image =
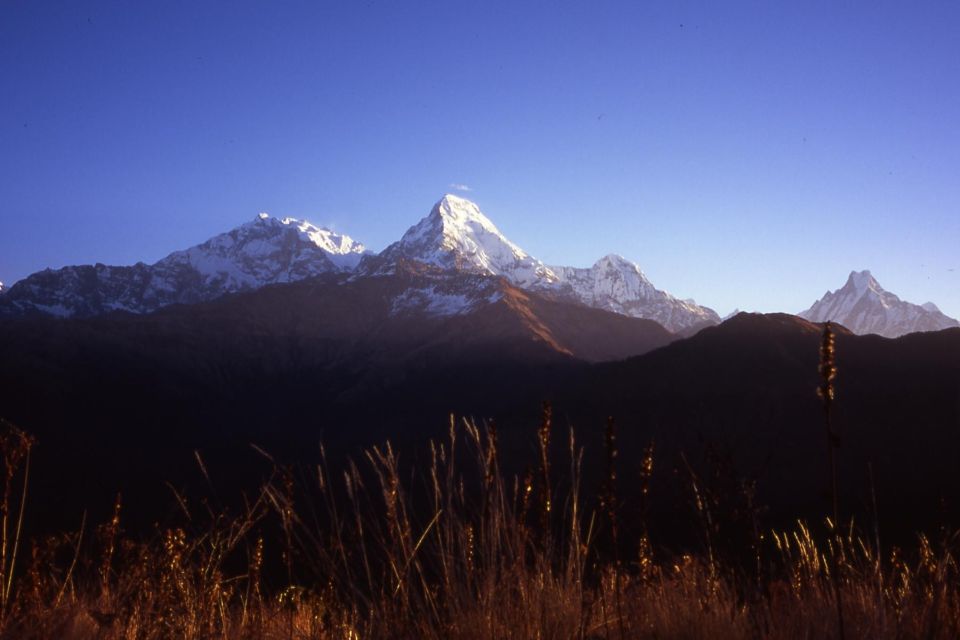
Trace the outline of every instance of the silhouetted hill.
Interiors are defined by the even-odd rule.
[[[74,521],[84,506],[107,508],[116,489],[141,498],[142,512],[156,518],[156,500],[170,501],[164,481],[203,488],[192,451],[199,449],[216,481],[227,487],[253,486],[265,471],[262,461],[247,445],[253,441],[283,460],[315,461],[321,437],[335,457],[390,438],[414,465],[417,446],[445,432],[450,412],[498,420],[504,466],[518,472],[533,460],[533,438],[542,399],[553,401],[557,463],[565,459],[567,425],[573,425],[586,452],[585,492],[595,492],[603,467],[603,429],[607,415],[616,417],[626,526],[636,514],[639,452],[652,440],[656,442],[653,508],[660,526],[671,527],[692,513],[683,453],[706,487],[730,502],[716,508],[745,519],[744,488],[755,482],[754,504],[769,506],[765,522],[774,523],[798,516],[817,518],[826,513],[826,439],[816,387],[820,326],[794,316],[743,314],[677,342],[657,324],[524,293],[499,279],[461,274],[453,278],[419,267],[389,276],[351,280],[330,276],[141,316],[118,314],[83,320],[7,320],[0,327],[0,413],[39,437],[32,489],[37,500],[55,497],[65,508],[55,514]],[[862,515],[868,513],[871,468],[881,519],[908,518],[910,530],[956,521],[959,489],[953,478],[960,458],[960,329],[909,335],[895,340],[853,335],[839,327],[836,424],[843,437],[840,455],[844,510]],[[440,315],[428,312],[437,299],[464,305],[465,312]],[[399,298],[417,290],[431,292],[424,299]],[[612,363],[587,361],[644,353]]]
[[[722,324],[643,356],[594,366],[561,397],[560,408],[588,432],[599,433],[605,416],[616,415],[623,461],[636,460],[642,447],[655,439],[659,458],[659,484],[677,486],[676,478],[685,476],[680,451],[717,485],[733,489],[743,482],[756,482],[758,503],[771,505],[777,515],[817,517],[827,513],[826,435],[821,402],[816,393],[820,326],[785,314],[741,314]],[[842,437],[839,452],[842,504],[847,513],[867,514],[871,503],[871,477],[879,504],[879,515],[889,528],[928,528],[960,520],[960,487],[953,478],[960,465],[960,329],[913,334],[894,340],[873,336],[856,336],[838,326],[837,350],[838,372],[834,422]],[[621,480],[629,492],[630,475]]]
[[[409,443],[444,429],[448,412],[501,412],[530,397],[536,398],[568,369],[585,366],[584,361],[643,353],[675,338],[655,322],[547,299],[517,289],[501,279],[469,274],[449,274],[414,265],[390,275],[352,279],[337,274],[230,296],[204,304],[170,307],[149,315],[118,313],[86,319],[64,320],[40,317],[2,320],[0,330],[0,414],[39,437],[34,486],[36,495],[56,495],[68,505],[88,500],[107,505],[116,489],[149,485],[163,494],[168,479],[177,484],[197,475],[191,453],[198,449],[229,473],[249,455],[248,443],[255,442],[283,457],[315,453],[321,436],[335,449],[344,450],[388,438]],[[69,477],[84,477],[82,484],[70,482]]]

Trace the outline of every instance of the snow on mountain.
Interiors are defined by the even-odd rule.
[[[428,216],[406,231],[399,241],[387,247],[380,255],[380,269],[390,269],[399,259],[411,260],[446,270],[456,270],[504,277],[518,286],[528,287],[545,282],[556,282],[556,275],[540,261],[530,256],[504,236],[473,202],[448,193],[435,205]]]
[[[457,281],[443,276],[435,276],[430,283],[420,283],[406,288],[392,298],[390,316],[412,315],[445,316],[464,315],[486,305],[494,303],[501,299],[503,295],[501,289],[496,285],[496,281],[476,282]]]
[[[654,320],[672,332],[685,333],[720,321],[716,313],[689,300],[681,300],[653,286],[636,264],[615,255],[606,256],[589,268],[549,267],[507,239],[473,202],[454,195],[445,195],[431,212],[379,255],[372,255],[350,238],[293,218],[276,219],[266,214],[192,248],[173,253],[154,264],[119,267],[96,264],[38,272],[15,284],[3,296],[0,315],[37,312],[61,316],[89,316],[116,310],[143,314],[173,303],[194,303],[275,283],[291,282],[327,273],[353,273],[353,279],[394,272],[410,265],[437,272],[456,272],[503,277],[511,285],[560,299],[633,317]],[[456,315],[475,309],[485,298],[432,287],[406,292],[399,296],[394,309],[397,315],[417,311],[429,315]]]
[[[836,291],[828,292],[808,309],[797,315],[813,322],[834,321],[859,334],[877,334],[892,338],[919,331],[934,331],[960,326],[960,322],[943,314],[933,303],[918,305],[904,301],[894,294],[883,289],[868,270],[851,272],[845,285]]]
[[[718,314],[691,301],[683,301],[655,288],[636,265],[619,256],[608,255],[589,268],[560,267],[548,266],[524,251],[504,236],[473,202],[448,193],[435,205],[429,215],[408,230],[399,241],[389,246],[377,257],[358,270],[362,273],[390,273],[400,261],[413,261],[441,269],[501,276],[518,287],[553,294],[590,306],[634,317],[655,320],[671,331],[680,332],[719,322]]]
[[[610,254],[600,259],[591,268],[559,267],[550,267],[558,276],[557,291],[570,296],[587,305],[634,317],[654,320],[673,332],[680,332],[698,327],[719,323],[720,318],[714,311],[689,300],[681,300],[655,287],[636,264],[618,255]]]
[[[267,284],[296,281],[323,273],[352,270],[359,262],[365,252],[363,245],[348,237],[293,218],[276,219],[262,212],[255,220],[189,249],[173,253],[152,266],[162,270],[176,270],[187,267],[197,272],[206,285],[228,292],[256,288]]]
[[[228,293],[253,289],[269,284],[295,281],[326,273],[337,273],[353,270],[366,252],[363,245],[348,237],[293,218],[276,219],[262,212],[252,221],[186,250],[174,252],[151,266],[141,263],[131,266],[85,265],[38,272],[15,284],[4,294],[0,314],[38,312],[65,317],[94,315],[116,310],[143,314],[174,303],[193,303],[215,298]]]

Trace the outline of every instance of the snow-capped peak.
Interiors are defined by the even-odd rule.
[[[547,266],[507,239],[474,202],[448,193],[434,205],[429,215],[408,230],[399,241],[385,249],[366,269],[362,264],[359,272],[389,273],[399,261],[406,259],[444,269],[501,276],[513,284],[522,288],[545,292],[583,304],[635,317],[655,320],[672,331],[685,331],[695,327],[720,322],[716,312],[690,302],[681,301],[654,287],[636,264],[616,254],[608,254],[586,269]]]
[[[884,291],[872,274],[869,270],[863,270],[861,271],[851,271],[845,287],[852,287],[860,296],[870,290],[878,294]]]
[[[451,232],[468,227],[499,236],[504,240],[509,243],[503,236],[490,219],[483,214],[477,204],[464,198],[451,194],[446,194],[441,200],[437,202],[431,212],[430,216],[439,216],[444,224]]]
[[[844,286],[836,291],[828,292],[808,309],[797,315],[813,322],[834,321],[859,334],[873,333],[889,337],[896,337],[912,332],[939,330],[960,325],[957,321],[943,314],[931,302],[921,306],[902,300],[894,294],[885,290],[868,270],[851,272]]]
[[[261,212],[253,221],[214,237],[201,244],[186,250],[175,252],[155,265],[188,264],[209,279],[217,280],[228,290],[240,290],[276,282],[294,281],[324,272],[353,270],[366,252],[365,247],[348,236],[319,227],[307,221],[289,217],[277,218]]]
[[[216,298],[228,293],[254,289],[270,284],[292,282],[315,276],[352,271],[366,252],[363,245],[346,236],[295,218],[278,219],[261,212],[253,220],[188,249],[174,252],[152,265],[140,263],[125,268],[99,265],[70,267],[31,275],[11,288],[3,297],[12,312],[39,311],[60,316],[87,316],[118,310],[139,313],[149,312],[174,303],[193,303]]]
[[[399,241],[385,249],[380,258],[388,265],[399,257],[447,269],[452,269],[501,276],[520,286],[532,286],[539,283],[556,281],[556,276],[540,261],[530,256],[504,236],[475,203],[449,193],[436,203],[429,214],[406,232]]]
[[[427,217],[405,234],[401,241],[415,241],[438,231],[442,248],[462,255],[475,257],[478,264],[496,275],[504,261],[521,260],[529,260],[529,255],[504,236],[488,217],[484,215],[476,204],[468,200],[448,193],[437,202]]]
[[[277,218],[267,213],[260,213],[254,221],[253,225],[271,225],[281,232],[284,227],[294,229],[302,241],[311,243],[328,254],[338,266],[343,267],[353,268],[367,251],[364,246],[347,235],[338,233],[326,228],[319,227],[308,221],[291,217]]]
[[[631,271],[641,272],[639,266],[635,263],[618,254],[610,253],[597,260],[594,266],[600,266],[602,265],[617,268],[624,268]]]
[[[668,293],[658,289],[650,282],[637,264],[617,254],[608,254],[595,262],[591,268],[560,267],[554,266],[550,268],[559,276],[558,288],[561,293],[572,297],[587,305],[631,316],[655,320],[672,332],[680,332],[719,322],[719,317],[713,310],[697,305],[694,301],[680,300]]]

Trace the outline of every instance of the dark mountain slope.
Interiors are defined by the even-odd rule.
[[[106,505],[117,487],[151,485],[164,491],[163,480],[183,481],[192,474],[192,452],[197,448],[226,467],[240,460],[250,441],[286,457],[314,451],[321,437],[341,451],[387,439],[416,442],[443,430],[448,412],[493,414],[542,395],[571,369],[585,366],[583,360],[639,353],[669,342],[674,337],[654,322],[543,299],[515,288],[498,278],[420,269],[352,280],[340,274],[270,287],[201,304],[169,307],[149,315],[116,313],[89,319],[58,320],[44,317],[0,320],[0,414],[38,436],[37,495],[60,495],[65,501],[100,500]],[[64,475],[85,477],[85,484],[63,487]]]
[[[803,515],[815,519],[827,514],[827,443],[820,398],[816,395],[820,326],[793,316],[741,314],[723,324],[643,356],[621,362],[598,364],[560,395],[558,405],[573,423],[585,426],[599,449],[601,425],[608,414],[618,419],[622,460],[636,460],[652,438],[657,444],[661,484],[675,486],[686,474],[679,456],[681,451],[701,472],[736,487],[740,481],[757,481],[759,503],[771,505],[782,520]],[[934,528],[946,522],[960,522],[960,484],[955,481],[960,463],[960,330],[915,334],[894,340],[871,336],[856,336],[838,327],[837,354],[839,371],[833,421],[841,435],[839,458],[844,510],[863,516],[869,509],[871,468],[882,519],[892,528]],[[680,502],[687,498],[678,493],[660,503]],[[626,492],[632,486],[628,475],[624,480]]]

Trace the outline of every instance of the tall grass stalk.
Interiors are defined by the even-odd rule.
[[[0,502],[0,625],[8,615],[14,580],[15,567],[19,550],[29,483],[30,453],[34,443],[33,438],[9,422],[0,419],[0,455],[3,465],[3,493]],[[19,476],[20,494],[18,501],[14,496]],[[16,515],[11,523],[11,513],[16,509]]]
[[[839,445],[839,437],[834,429],[832,419],[832,408],[835,397],[836,360],[835,339],[832,323],[828,321],[823,326],[819,355],[819,364],[820,384],[818,392],[822,400],[827,441],[830,492],[832,504],[832,519],[828,521],[830,529],[835,539],[839,540],[836,532],[840,522],[837,462],[837,449]],[[841,586],[842,580],[841,571],[843,564],[835,561],[832,572],[835,593],[838,635],[841,640],[845,639],[845,629]],[[838,558],[834,553],[833,558]]]

